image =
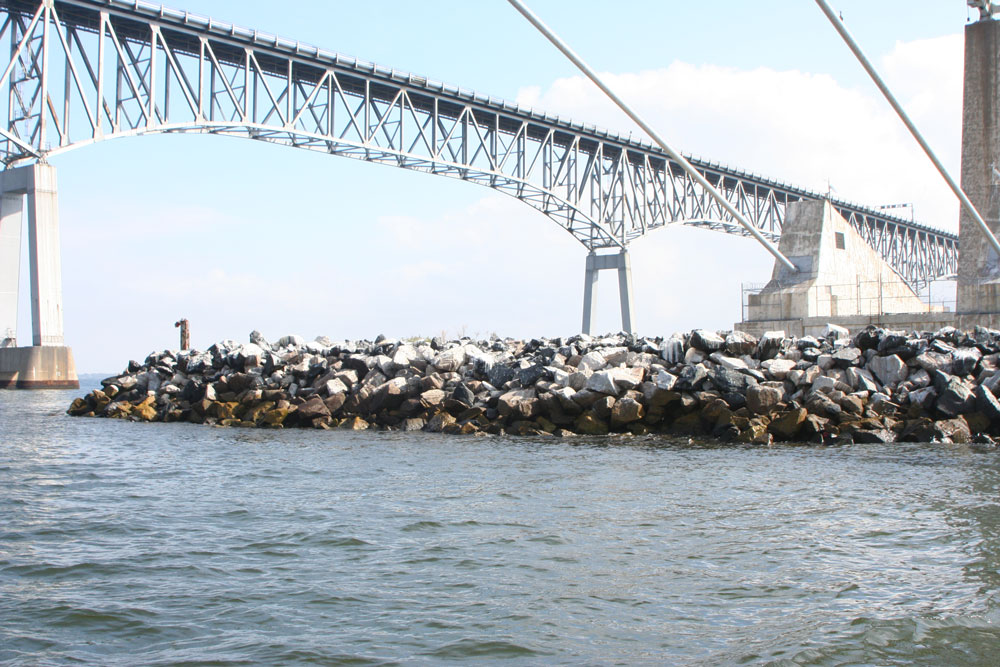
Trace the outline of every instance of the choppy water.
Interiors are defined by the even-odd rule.
[[[1000,454],[933,445],[754,448],[692,445],[660,439],[577,440],[440,437],[423,434],[228,430],[186,425],[138,424],[67,417],[62,414],[75,392],[0,392],[0,662],[12,664],[299,664],[381,664],[467,660],[531,664],[1000,664]]]

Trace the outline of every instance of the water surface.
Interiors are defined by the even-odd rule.
[[[491,438],[333,431],[252,431],[177,424],[146,424],[66,417],[65,407],[77,392],[0,392],[0,662],[12,664],[303,664],[383,664],[469,660],[523,664],[920,664],[997,665],[1000,661],[1000,455],[958,446],[922,445],[757,448],[701,444],[658,438]]]

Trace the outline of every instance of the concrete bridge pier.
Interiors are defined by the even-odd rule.
[[[1000,233],[1000,107],[1000,21],[987,18],[965,26],[965,55],[962,154],[962,187],[995,235]],[[960,219],[960,245],[957,288],[957,310],[959,314],[991,315],[990,322],[994,327],[1000,318],[1000,259],[971,216],[963,208]]]
[[[50,164],[38,163],[0,172],[0,388],[79,388],[72,350],[64,345],[56,170]],[[32,345],[18,347],[16,338],[18,309],[22,223],[25,198],[28,212],[28,240],[32,321]]]
[[[582,332],[589,335],[592,329],[594,309],[596,298],[595,288],[597,283],[599,270],[618,270],[619,292],[622,322],[622,331],[633,333],[632,316],[633,307],[632,296],[632,283],[630,259],[627,249],[623,248],[618,254],[599,255],[592,251],[587,255],[585,278]]]

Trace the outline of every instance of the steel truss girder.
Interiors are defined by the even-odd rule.
[[[109,138],[150,133],[201,133],[234,135],[471,181],[510,194],[547,215],[589,249],[622,248],[653,229],[679,223],[747,236],[730,214],[663,152],[651,145],[521,108],[511,104],[290,41],[133,0],[0,0],[0,40],[10,46],[0,85],[8,93],[7,118],[0,126],[0,159],[7,166],[40,159]],[[839,200],[833,205],[907,282],[916,285],[957,272],[958,237]],[[710,162],[688,159],[770,241],[779,239],[787,203],[822,198],[818,194]]]

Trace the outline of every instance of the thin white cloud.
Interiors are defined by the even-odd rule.
[[[957,208],[952,195],[874,86],[857,89],[846,88],[826,74],[697,65],[677,61],[665,68],[632,73],[605,75],[612,88],[637,109],[676,148],[819,191],[834,187],[834,195],[868,204],[913,202],[922,221],[941,228],[955,229]],[[942,155],[957,173],[961,79],[954,74],[960,71],[961,36],[898,44],[885,61],[887,75],[928,136],[945,145]],[[548,89],[524,88],[518,96],[518,102],[609,127],[640,132],[583,76],[556,80]]]

